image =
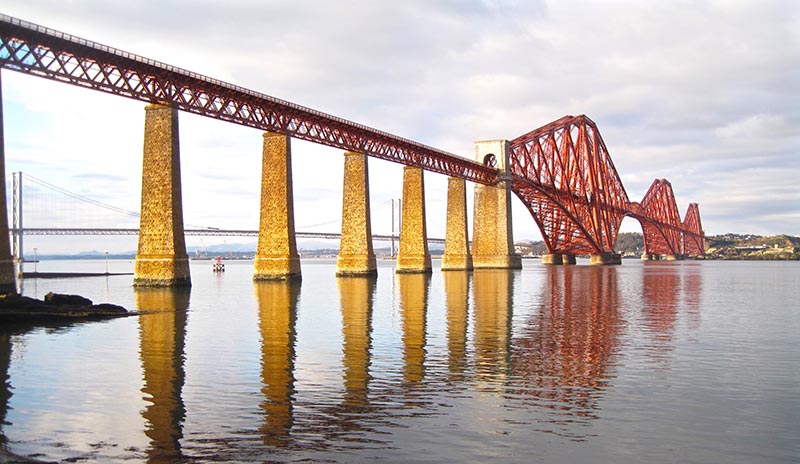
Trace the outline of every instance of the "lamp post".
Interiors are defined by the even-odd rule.
[[[106,275],[110,274],[109,273],[108,266],[108,255],[109,253],[106,249],[105,254],[105,265]]]
[[[38,248],[36,247],[33,248],[34,254],[34,272],[37,273],[38,273],[38,261],[37,254]]]

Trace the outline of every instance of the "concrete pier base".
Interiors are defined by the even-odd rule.
[[[447,218],[445,250],[442,258],[441,271],[456,270],[473,270],[472,257],[469,250],[467,231],[466,196],[466,184],[464,179],[449,177],[448,184]]]
[[[293,204],[293,192],[290,136],[268,132],[263,134],[262,176],[261,189],[259,234],[257,250],[255,258],[253,279],[257,281],[264,280],[278,280],[297,279],[301,277],[301,267],[296,245]]]
[[[663,257],[661,258],[666,261],[674,261],[682,259],[680,256],[680,255],[669,254],[661,256]]]
[[[16,293],[15,270],[9,240],[8,213],[7,207],[5,182],[0,188],[0,294],[7,294]],[[1,74],[0,77],[0,178],[5,179],[5,167],[3,121],[2,87]],[[22,249],[19,254],[22,255]]]
[[[594,254],[590,255],[590,265],[622,265],[621,254],[610,252],[599,254]]]
[[[562,265],[562,255],[555,253],[551,253],[549,254],[542,254],[541,261],[543,265]]]
[[[175,287],[191,285],[188,257],[186,253],[183,224],[178,131],[178,111],[174,108],[162,105],[150,105],[146,107],[142,179],[142,197],[138,249],[135,261],[134,280],[134,287]]]
[[[515,253],[512,231],[511,204],[510,190],[507,182],[501,181],[496,186],[475,185],[473,229],[473,245],[472,249],[473,265],[475,269],[522,269],[521,257]],[[476,141],[476,160],[483,162],[492,156],[496,160],[498,169],[503,173],[506,169],[509,154],[508,141],[504,140]]]
[[[411,166],[404,166],[402,214],[399,250],[396,263],[396,273],[428,273],[432,272],[431,260],[427,243],[423,172],[422,168]]]
[[[660,259],[660,256],[655,254],[643,253],[641,256],[641,260],[644,261],[655,261]]]
[[[576,259],[575,255],[567,254],[559,254],[548,254],[542,255],[542,265],[576,265]]]
[[[369,199],[369,185],[367,163],[367,155],[354,152],[345,152],[343,196],[342,225],[340,248],[337,261],[337,276],[364,276],[377,275],[376,260],[373,249],[371,229]]]

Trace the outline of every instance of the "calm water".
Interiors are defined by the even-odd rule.
[[[391,262],[382,262],[378,279],[336,279],[334,262],[304,260],[302,284],[252,283],[252,262],[228,262],[226,274],[213,275],[210,262],[192,263],[192,291],[133,291],[131,276],[24,281],[24,294],[41,296],[48,291],[76,293],[148,312],[140,317],[28,330],[0,327],[0,398],[0,461],[11,453],[45,461],[206,462],[324,461],[457,462],[800,462],[800,263],[691,262],[646,264],[633,259],[617,267],[545,267],[527,260],[523,271],[438,272],[430,276],[394,275]],[[67,269],[104,272],[105,262],[40,262],[38,271]],[[132,270],[133,262],[111,261],[111,270]]]

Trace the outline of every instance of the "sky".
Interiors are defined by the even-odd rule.
[[[568,114],[586,114],[597,124],[630,198],[639,201],[655,178],[670,180],[682,216],[690,202],[698,202],[705,233],[800,234],[800,2],[792,1],[433,1],[296,1],[156,2],[5,0],[0,12],[306,106],[470,158],[477,140],[513,138]],[[9,198],[11,173],[19,171],[71,191],[128,210],[140,209],[144,103],[2,70],[6,173]],[[184,218],[187,227],[258,228],[262,135],[255,130],[182,112],[179,121]],[[296,140],[292,142],[296,226],[299,231],[338,231],[341,226],[343,152]],[[402,197],[402,166],[373,158],[369,162],[373,233],[391,232],[391,199]],[[136,237],[96,238],[26,237],[26,253],[36,246],[41,254],[90,250],[134,251]],[[425,173],[428,236],[445,237],[446,176]],[[520,200],[513,198],[514,240],[540,240],[539,230]],[[186,237],[189,247],[248,241],[240,238]],[[637,220],[624,219],[621,231],[642,232]]]

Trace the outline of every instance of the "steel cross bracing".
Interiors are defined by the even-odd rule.
[[[9,69],[148,102],[173,106],[181,110],[314,142],[440,173],[484,184],[495,184],[498,178],[498,170],[441,150],[289,102],[87,40],[4,15],[0,15],[0,65]]]
[[[704,255],[704,231],[703,231],[698,207],[697,203],[690,203],[683,221],[683,228],[684,232],[683,239],[683,253],[689,255]]]
[[[648,254],[663,255],[677,255],[682,253],[682,223],[675,200],[671,184],[665,179],[656,179],[651,185],[640,204],[643,214],[630,214],[639,220],[643,230],[644,252]]]
[[[548,251],[573,254],[596,253],[613,250],[620,224],[626,212],[628,197],[595,123],[583,115],[575,117],[567,116],[510,141],[510,168],[512,188],[527,206],[540,228]]]
[[[655,180],[641,203],[630,202],[619,176],[595,123],[585,115],[567,116],[512,140],[509,144],[510,155],[509,164],[511,188],[528,208],[541,231],[548,252],[574,254],[612,252],[614,248],[622,219],[626,216],[635,217],[642,224],[647,254],[684,254],[699,256],[704,254],[703,237],[697,205],[692,203],[684,221],[680,220],[671,184],[664,179]]]

